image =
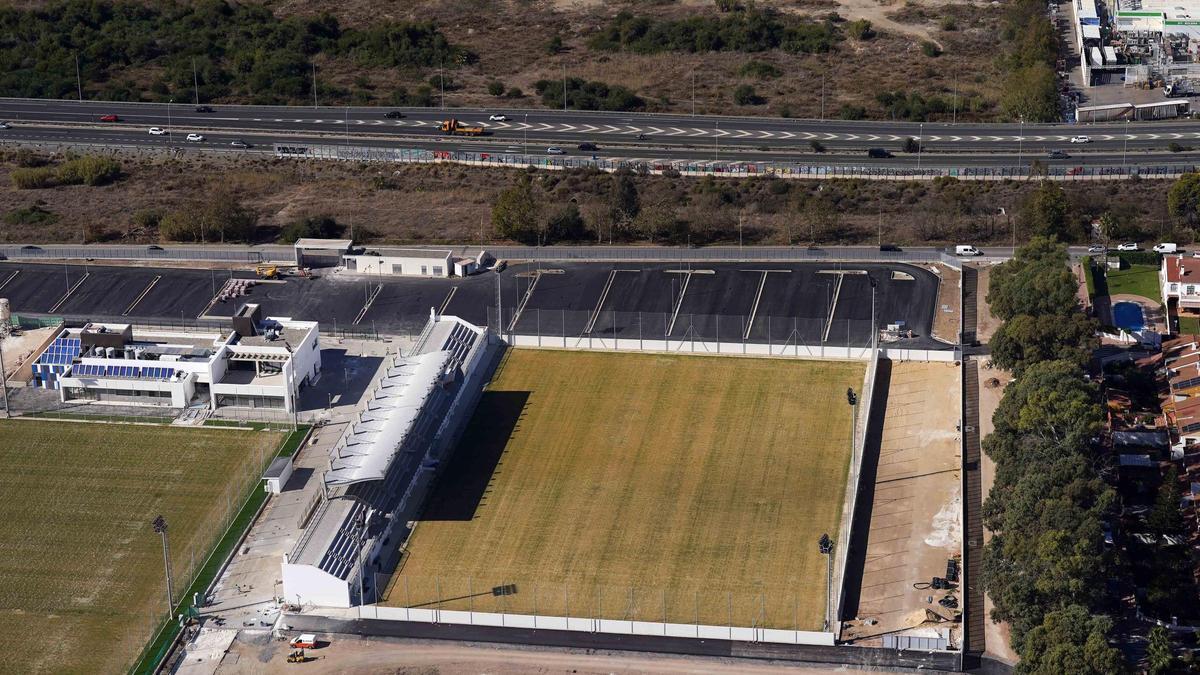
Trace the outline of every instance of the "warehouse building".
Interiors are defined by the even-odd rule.
[[[417,249],[388,249],[387,255],[382,255],[377,252],[369,252],[358,255],[344,255],[344,264],[347,272],[366,274],[442,277],[450,277],[454,272],[454,262],[451,250]]]
[[[61,401],[146,405],[180,408],[202,405],[211,409],[229,407],[296,411],[299,391],[318,379],[321,362],[317,322],[297,321],[287,318],[262,318],[258,305],[247,304],[234,316],[232,329],[197,331],[135,329],[133,325],[95,322],[79,327],[64,327],[33,363],[33,385],[59,391]]]

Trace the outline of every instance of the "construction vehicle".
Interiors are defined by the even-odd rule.
[[[304,649],[295,649],[287,657],[287,663],[305,663],[307,660]]]
[[[265,264],[256,266],[255,271],[258,277],[262,279],[276,279],[279,275],[279,270],[277,265]]]
[[[442,121],[439,128],[441,132],[452,135],[477,136],[482,136],[485,132],[484,128],[480,126],[469,126],[465,125],[458,120],[452,118],[447,120]]]

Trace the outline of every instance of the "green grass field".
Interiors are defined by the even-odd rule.
[[[1161,304],[1162,300],[1158,276],[1159,268],[1152,265],[1130,265],[1127,269],[1117,270],[1108,270],[1106,276],[1109,295],[1132,294],[1147,298]]]
[[[150,523],[160,513],[168,522],[177,597],[187,582],[187,570],[198,565],[221,533],[221,518],[260,473],[258,461],[276,449],[282,434],[257,432],[53,421],[0,421],[0,626],[8,642],[1,671],[105,673],[127,671],[164,616],[166,604],[160,539]]]
[[[845,398],[846,387],[861,388],[864,364],[745,358],[516,350],[509,353],[485,394],[455,455],[432,494],[385,600],[388,605],[655,621],[820,629],[824,608],[825,563],[816,546],[821,533],[837,534],[847,479],[851,418]],[[493,596],[491,588],[515,584],[514,594]]]

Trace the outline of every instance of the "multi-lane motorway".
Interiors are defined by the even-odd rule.
[[[363,107],[210,106],[212,112],[200,112],[190,103],[159,104],[86,101],[0,99],[0,117],[11,125],[0,138],[33,142],[111,145],[165,145],[229,149],[231,140],[241,139],[258,148],[297,139],[360,145],[542,154],[553,144],[569,154],[605,157],[710,160],[773,160],[824,163],[852,160],[863,164],[943,166],[1016,166],[1036,158],[1054,164],[1081,165],[1163,164],[1200,161],[1200,155],[1189,148],[1200,143],[1200,123],[1184,120],[1093,125],[959,124],[700,116],[541,110],[423,109]],[[487,128],[482,138],[448,137],[438,130],[439,122],[450,117]],[[906,138],[923,139],[921,153],[903,154],[898,151]],[[868,158],[868,148],[884,148],[897,154],[891,158]],[[206,135],[205,141],[190,144],[183,139],[192,131]],[[146,132],[155,126],[170,130],[167,136],[151,136]],[[578,150],[579,143],[595,143],[597,150]],[[1086,134],[1090,143],[1072,143],[1071,138]],[[1048,158],[1051,150],[1063,151],[1067,157]],[[101,122],[106,114],[119,116],[118,122]],[[827,150],[814,153],[814,141]],[[488,119],[497,113],[508,117],[503,120]],[[392,110],[404,117],[385,117]]]

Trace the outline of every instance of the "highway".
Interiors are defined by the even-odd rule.
[[[698,116],[546,110],[496,110],[359,107],[209,106],[212,112],[201,112],[191,103],[171,104],[52,100],[0,99],[0,117],[11,125],[0,137],[13,141],[110,145],[165,145],[210,149],[230,149],[230,141],[241,138],[262,152],[276,142],[321,140],[325,143],[368,146],[543,154],[553,144],[569,155],[633,159],[686,159],[702,161],[791,161],[814,164],[951,167],[1019,166],[1037,158],[1051,165],[1155,165],[1200,162],[1200,153],[1189,148],[1200,143],[1200,123],[1188,120],[1086,125],[960,124]],[[486,128],[487,134],[481,138],[449,137],[437,130],[439,121],[451,117]],[[923,139],[921,153],[903,154],[898,150],[906,138]],[[892,158],[868,158],[867,148],[884,148],[897,154]],[[189,144],[183,138],[192,131],[207,136],[203,143]],[[146,131],[155,125],[171,131],[167,136],[150,136]],[[576,146],[585,142],[597,144],[597,150],[580,151]],[[1089,136],[1089,144],[1070,143],[1075,135]],[[1065,151],[1068,157],[1049,159],[1051,150]],[[104,115],[118,115],[119,122],[100,122]],[[1178,153],[1167,150],[1172,142],[1186,149]],[[824,153],[813,152],[814,141],[827,148]],[[489,120],[492,114],[505,114],[508,120]],[[391,110],[403,115],[402,119],[385,117]]]

